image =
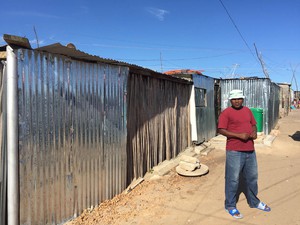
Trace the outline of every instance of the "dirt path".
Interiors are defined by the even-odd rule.
[[[210,170],[207,175],[200,177],[185,177],[179,176],[173,169],[169,174],[158,180],[149,181],[145,181],[127,194],[120,194],[113,199],[103,203],[98,207],[92,210],[87,210],[75,220],[66,224],[69,225],[93,224],[134,225],[190,225],[203,224],[207,225],[232,224],[241,224],[254,225],[258,224],[273,225],[300,225],[300,114],[300,110],[296,110],[291,112],[289,116],[284,118],[279,121],[279,132],[271,147],[263,146],[256,147],[257,153],[259,169],[259,198],[272,206],[272,211],[267,213],[254,209],[249,208],[243,195],[241,195],[238,205],[239,210],[245,215],[242,220],[235,220],[224,211],[224,165],[225,155],[224,149],[216,149],[212,151],[206,156],[200,158],[201,163],[207,164]]]

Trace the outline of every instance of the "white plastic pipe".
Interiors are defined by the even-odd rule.
[[[192,87],[189,103],[190,101],[190,116],[191,132],[191,138],[192,142],[197,142],[197,127],[196,114],[195,97],[194,84]]]
[[[18,101],[17,74],[17,58],[13,50],[10,46],[7,46],[7,110],[7,180],[7,197],[8,203],[7,207],[8,225],[19,225],[20,212],[19,205],[19,164],[18,141]]]

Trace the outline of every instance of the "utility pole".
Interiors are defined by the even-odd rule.
[[[234,64],[232,70],[231,74],[231,78],[235,78],[235,72],[237,68],[239,65],[240,64]]]
[[[39,42],[37,34],[35,27],[34,25],[33,27],[36,38],[37,46],[39,49]]]
[[[296,72],[296,70],[299,65],[298,63],[294,69],[293,69],[291,64],[292,74],[291,85],[292,87],[292,82],[294,79],[295,83],[297,92],[298,90],[298,86],[295,74]]]
[[[260,52],[260,54],[258,54],[257,48],[254,42],[255,51],[256,49],[256,54],[259,60],[263,70],[263,74],[264,73],[266,78],[269,78],[269,75],[267,69],[266,70],[265,65]]]

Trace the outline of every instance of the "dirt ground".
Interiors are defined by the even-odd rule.
[[[160,179],[148,181],[144,181],[130,192],[126,194],[125,192],[115,197],[111,200],[101,203],[99,207],[97,207],[92,210],[85,210],[79,217],[67,224],[68,225],[78,225],[84,224],[88,225],[101,224],[113,225],[122,224],[144,224],[144,221],[151,219],[153,217],[164,217],[167,213],[168,202],[169,203],[174,200],[173,196],[179,197],[179,200],[185,198],[185,194],[192,196],[207,180],[208,174],[201,177],[186,177],[178,175],[174,168],[172,171]],[[215,153],[214,156],[210,155],[200,158],[201,162],[210,167],[213,167],[223,161],[223,157],[215,157]]]
[[[94,225],[98,224],[111,225],[154,225],[162,224],[166,225],[171,224],[187,225],[202,224],[210,225],[227,224],[241,224],[300,225],[300,128],[300,110],[293,110],[289,116],[279,120],[279,129],[275,132],[277,136],[273,142],[271,147],[260,145],[256,148],[259,168],[259,198],[272,207],[272,211],[268,213],[255,209],[250,209],[243,194],[241,194],[238,204],[238,208],[245,217],[240,220],[236,220],[224,211],[224,173],[225,151],[221,148],[216,148],[206,156],[198,156],[201,162],[209,167],[209,173],[200,177],[185,177],[178,175],[174,169],[168,174],[157,180],[145,181],[140,184],[129,193],[123,193],[115,197],[111,200],[103,202],[97,207],[93,209],[87,209],[77,218],[64,225]]]

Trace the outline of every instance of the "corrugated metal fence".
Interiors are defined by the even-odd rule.
[[[189,84],[183,84],[166,80],[143,76],[135,74],[131,74],[128,83],[128,159],[130,163],[130,167],[128,167],[128,179],[135,177],[143,176],[148,171],[155,165],[167,159],[168,160],[176,156],[187,147],[190,145],[189,106],[190,91],[192,86]]]
[[[6,224],[6,205],[7,199],[6,195],[7,181],[7,175],[6,152],[7,144],[5,140],[6,140],[6,106],[6,94],[4,80],[5,82],[5,72],[6,68],[5,64],[0,63],[0,224]]]
[[[26,50],[18,50],[19,145],[20,171],[20,212],[21,224],[55,224],[66,220],[79,213],[84,209],[110,198],[121,192],[126,186],[126,109],[126,91],[128,72],[128,68],[101,64],[83,62],[72,60],[66,57]]]
[[[250,107],[259,108],[263,108],[263,132],[268,135],[278,122],[279,116],[280,87],[266,78],[253,78],[251,79],[230,79],[220,80],[221,94],[221,109],[223,110],[229,106],[230,106],[230,102],[228,99],[229,92],[234,89],[239,89],[243,90],[245,96],[244,105]]]
[[[190,129],[189,110],[190,90],[192,86],[190,82],[174,82],[175,78],[161,79],[141,74],[130,73],[130,67],[94,62],[86,62],[72,59],[68,57],[31,50],[20,49],[16,51],[17,58],[19,130],[19,174],[20,196],[20,225],[39,224],[60,224],[81,213],[84,209],[97,205],[105,200],[110,199],[124,190],[132,179],[142,176],[154,166],[166,159],[170,159],[176,156],[190,144]],[[6,144],[1,143],[1,160],[0,187],[1,201],[0,206],[1,224],[5,224],[6,216],[6,170]],[[6,133],[5,110],[1,108],[2,136],[4,141]]]

